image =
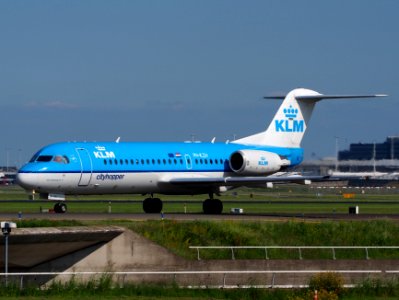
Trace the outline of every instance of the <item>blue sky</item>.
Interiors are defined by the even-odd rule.
[[[388,135],[399,135],[397,120],[399,85],[399,17],[399,1],[182,1],[0,1],[0,108],[3,126],[0,148],[0,164],[17,165],[27,160],[41,147],[52,142],[77,140],[96,141],[114,140],[120,135],[122,141],[178,141],[189,140],[193,134],[197,140],[210,141],[214,136],[219,142],[265,130],[281,102],[272,100],[262,100],[262,96],[287,92],[296,87],[305,87],[327,94],[386,93],[391,97],[384,99],[321,102],[317,105],[303,144],[307,158],[335,156],[335,137],[339,137],[339,147],[344,150],[351,142],[383,142]]]

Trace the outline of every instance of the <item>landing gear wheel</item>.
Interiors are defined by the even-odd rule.
[[[162,211],[163,205],[162,200],[158,198],[146,198],[143,202],[143,209],[145,213],[159,213]]]
[[[223,203],[218,199],[206,199],[203,203],[203,210],[204,214],[221,214],[223,210]]]
[[[57,202],[54,206],[54,212],[57,213],[65,213],[67,210],[67,205],[65,203]]]

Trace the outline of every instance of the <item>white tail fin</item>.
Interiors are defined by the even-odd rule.
[[[300,88],[301,89],[295,89],[286,95],[283,102],[266,131],[256,134],[234,141],[234,143],[257,145],[266,145],[270,146],[295,148],[300,147],[301,142],[307,128],[315,103],[323,99],[361,98],[387,96],[385,95],[324,95],[312,90]],[[274,98],[280,99],[284,97],[264,97],[267,98]]]

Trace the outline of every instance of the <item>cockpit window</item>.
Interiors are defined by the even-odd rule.
[[[29,162],[31,163],[36,161],[36,160],[38,156],[38,154],[35,154],[30,160]]]
[[[53,156],[49,155],[41,155],[35,160],[38,162],[48,162],[52,160]]]
[[[55,157],[54,155],[53,161],[56,162],[64,164],[68,164],[69,162],[69,161],[68,157],[64,155],[65,156],[60,155],[56,155]]]

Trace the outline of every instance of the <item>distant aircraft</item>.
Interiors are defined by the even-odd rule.
[[[147,213],[161,213],[163,206],[162,201],[153,194],[181,195],[208,194],[210,198],[203,201],[203,212],[207,214],[221,214],[224,206],[220,200],[214,199],[214,195],[241,186],[266,186],[276,182],[286,182],[307,183],[315,177],[292,175],[285,173],[291,168],[301,163],[303,159],[303,151],[300,144],[308,125],[315,103],[323,99],[360,98],[377,97],[387,95],[324,95],[312,90],[299,88],[293,90],[285,96],[269,97],[264,98],[284,99],[272,121],[265,131],[227,143],[203,143],[181,142],[119,142],[119,138],[116,142],[65,142],[48,145],[40,150],[18,171],[17,182],[30,193],[35,192],[49,199],[65,200],[65,195],[88,194],[141,194],[150,196],[143,201],[143,210]],[[53,208],[57,212],[65,212],[67,208],[63,201],[58,201]]]

